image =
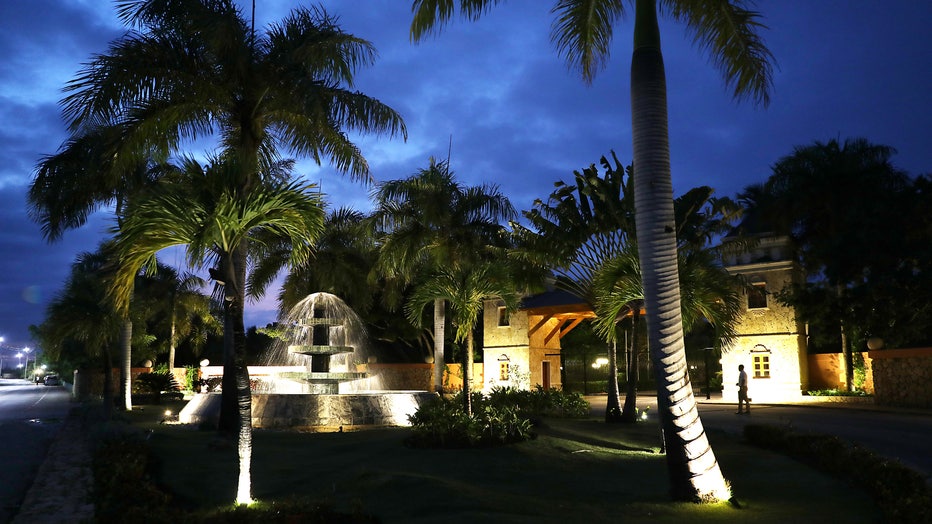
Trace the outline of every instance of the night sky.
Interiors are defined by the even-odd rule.
[[[514,0],[500,5],[476,23],[457,19],[438,35],[415,45],[409,41],[410,1],[322,1],[346,31],[373,42],[380,55],[373,67],[358,72],[356,88],[401,112],[409,132],[408,142],[384,137],[356,137],[377,181],[404,178],[427,166],[429,157],[447,158],[449,151],[456,178],[465,184],[496,183],[518,210],[530,209],[535,198],[547,198],[556,180],[571,180],[573,171],[588,166],[613,151],[627,164],[631,156],[629,79],[632,16],[617,25],[609,64],[588,87],[575,71],[568,70],[549,41],[552,2]],[[756,4],[769,28],[763,36],[776,58],[773,99],[768,109],[732,101],[718,72],[691,43],[681,25],[661,21],[667,75],[673,180],[677,195],[701,184],[715,187],[718,196],[734,196],[747,185],[765,181],[773,164],[798,146],[859,136],[897,149],[894,164],[913,175],[932,172],[929,125],[932,120],[932,47],[929,36],[932,2],[924,0],[761,0]],[[55,244],[47,244],[26,212],[25,195],[40,157],[55,153],[66,137],[58,104],[63,86],[94,53],[104,52],[108,43],[123,33],[111,2],[100,0],[0,0],[0,276],[0,334],[10,346],[33,346],[27,326],[42,322],[46,305],[62,287],[77,253],[95,250],[112,218],[105,210]],[[370,210],[370,188],[348,180],[329,166],[300,161],[298,172],[321,185],[329,206]],[[256,0],[257,29],[284,17],[299,1]],[[276,289],[270,289],[266,300],[247,306],[247,326],[274,320]],[[247,16],[250,3],[242,1]]]

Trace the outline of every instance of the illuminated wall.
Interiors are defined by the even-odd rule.
[[[517,311],[504,316],[500,301],[486,301],[484,309],[484,333],[483,350],[484,374],[485,380],[483,388],[487,391],[494,387],[512,387],[525,390],[538,386],[557,388],[562,388],[560,372],[560,349],[559,336],[550,336],[559,325],[559,320],[555,319],[545,320],[539,315],[530,315],[525,311]]]
[[[748,252],[737,252],[726,255],[726,267],[730,273],[742,275],[751,286],[750,290],[742,293],[744,304],[738,327],[739,335],[732,344],[724,349],[722,358],[723,374],[723,400],[737,402],[738,365],[743,364],[749,378],[749,397],[758,402],[782,401],[800,398],[804,389],[808,388],[808,366],[805,327],[796,321],[793,309],[778,303],[773,294],[791,284],[797,273],[790,257],[787,239],[778,237],[763,237],[755,248]]]

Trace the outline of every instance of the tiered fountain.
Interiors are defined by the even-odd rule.
[[[336,296],[324,293],[314,293],[298,303],[282,321],[292,329],[291,340],[275,345],[266,360],[267,366],[250,368],[250,377],[261,378],[261,392],[254,392],[252,399],[252,426],[259,428],[291,427],[320,430],[351,429],[365,427],[409,425],[408,416],[434,395],[425,391],[379,391],[370,389],[370,383],[378,378],[369,376],[364,340],[364,327],[357,315]],[[198,423],[219,413],[219,393],[197,394],[178,416],[182,423]]]

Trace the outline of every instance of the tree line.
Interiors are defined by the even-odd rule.
[[[251,405],[243,314],[248,299],[261,297],[281,269],[289,270],[280,298],[283,308],[309,291],[330,291],[368,315],[383,339],[432,346],[435,384],[444,359],[447,317],[454,341],[463,345],[467,371],[474,354],[474,329],[484,300],[497,299],[514,309],[520,297],[548,286],[562,286],[589,301],[597,313],[599,334],[613,342],[629,317],[634,324],[644,310],[652,360],[663,391],[659,404],[673,497],[682,500],[721,498],[728,490],[701,425],[688,384],[682,332],[698,322],[711,322],[727,340],[735,293],[716,256],[714,241],[741,213],[732,200],[713,197],[712,188],[697,188],[674,200],[669,162],[664,74],[657,12],[681,21],[718,66],[735,97],[768,102],[773,58],[761,40],[759,14],[727,0],[708,3],[668,1],[633,1],[635,51],[632,58],[633,169],[602,160],[603,175],[592,165],[520,216],[494,185],[465,186],[456,181],[447,163],[436,160],[410,178],[378,184],[372,192],[377,205],[370,217],[348,209],[328,210],[320,189],[295,175],[289,154],[310,158],[360,182],[372,182],[367,161],[347,132],[407,137],[403,117],[385,103],[352,89],[354,73],[376,59],[372,43],[343,31],[322,7],[295,8],[287,18],[259,32],[232,0],[118,1],[117,13],[129,31],[91,59],[67,86],[62,105],[70,136],[57,152],[40,159],[28,196],[31,212],[49,242],[81,224],[97,209],[114,209],[112,233],[97,252],[80,257],[63,292],[53,300],[47,321],[35,331],[52,356],[70,350],[104,356],[109,370],[114,345],[120,348],[124,409],[131,409],[129,373],[133,345],[152,336],[149,300],[168,299],[169,353],[177,336],[219,329],[223,332],[223,395],[220,430],[236,440],[240,467],[237,503],[250,501]],[[622,2],[595,2],[602,16],[590,17],[581,2],[560,2],[554,10],[553,40],[559,52],[589,83],[606,61],[613,27],[629,10]],[[763,220],[798,236],[800,252],[807,253],[800,223],[777,222],[771,209],[789,209],[794,195],[776,184],[740,196]],[[182,274],[159,281],[159,254],[170,248],[182,249],[189,268],[206,269],[214,288],[210,301],[189,294],[199,283]],[[454,13],[452,2],[413,1],[412,39],[418,40],[440,29]],[[818,267],[841,303],[858,272],[816,264],[818,252],[809,250],[807,270]],[[487,0],[461,0],[460,12],[473,20],[499,2]],[[201,137],[214,137],[217,147],[201,159],[183,151],[187,144]],[[895,267],[905,275],[924,269],[924,261]],[[881,271],[894,267],[880,260],[861,270]],[[842,332],[853,327],[851,315],[841,318]],[[403,311],[407,325],[394,321],[395,311]],[[419,329],[433,318],[432,331]],[[205,314],[213,306],[215,324]]]

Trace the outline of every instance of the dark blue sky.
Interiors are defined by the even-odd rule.
[[[505,2],[475,24],[457,20],[436,37],[415,46],[409,42],[410,1],[323,1],[327,11],[340,17],[342,28],[373,43],[381,54],[374,66],[357,74],[357,89],[401,111],[410,133],[407,142],[379,137],[357,137],[377,180],[405,178],[427,164],[429,156],[446,157],[452,137],[452,167],[462,183],[496,183],[519,210],[530,208],[534,199],[547,197],[557,179],[570,180],[573,170],[588,166],[614,150],[625,163],[631,160],[629,88],[631,18],[617,27],[609,64],[589,87],[561,62],[549,41],[551,2]],[[932,45],[928,36],[932,5],[928,0],[762,0],[756,4],[769,28],[764,37],[778,61],[772,103],[767,109],[732,102],[717,71],[686,37],[682,26],[665,21],[662,26],[668,85],[672,164],[675,192],[710,184],[720,196],[732,196],[749,184],[765,181],[772,164],[798,146],[836,138],[861,137],[898,149],[895,164],[913,175],[932,172],[932,149],[928,128],[932,118]],[[11,345],[30,345],[28,325],[41,323],[47,303],[61,288],[76,254],[96,248],[110,217],[103,211],[84,228],[66,233],[63,240],[49,246],[26,214],[24,196],[40,156],[54,153],[66,136],[57,105],[63,86],[87,60],[122,33],[111,2],[100,0],[0,1],[0,184],[0,335]],[[330,205],[368,210],[370,189],[340,177],[329,167],[304,162],[298,171],[321,185]],[[280,19],[299,1],[257,0],[257,28]],[[275,288],[267,301],[247,306],[247,325],[267,323],[273,319]]]

